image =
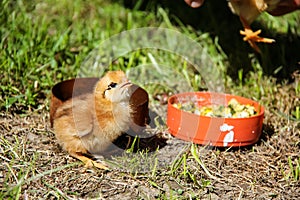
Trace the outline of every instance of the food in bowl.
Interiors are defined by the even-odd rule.
[[[238,102],[235,98],[232,98],[228,103],[228,105],[213,105],[213,104],[205,106],[203,104],[202,106],[198,105],[198,103],[194,101],[190,101],[173,103],[173,106],[179,109],[198,115],[203,116],[214,117],[235,118],[245,118],[253,116],[257,114],[258,113],[255,109],[255,107],[249,104],[242,104]]]

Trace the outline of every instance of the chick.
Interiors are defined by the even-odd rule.
[[[104,163],[101,163],[94,160],[90,157],[96,157],[106,150],[116,138],[129,129],[133,121],[131,116],[134,110],[130,104],[130,97],[138,87],[130,83],[122,71],[111,71],[98,81],[95,87],[93,94],[87,94],[75,97],[63,103],[57,110],[53,118],[53,126],[56,137],[61,146],[72,156],[82,161],[86,167],[90,167],[94,166],[103,169],[107,169]]]
[[[266,11],[270,11],[274,9],[280,0],[229,0],[229,7],[231,8],[232,12],[238,15],[239,16],[244,28],[244,31],[240,31],[240,35],[244,35],[243,41],[248,41],[251,46],[258,52],[260,52],[260,50],[255,42],[273,43],[275,40],[267,38],[263,38],[258,35],[262,32],[260,30],[253,32],[251,29],[250,25],[262,12]]]

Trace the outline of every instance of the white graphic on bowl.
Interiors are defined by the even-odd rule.
[[[233,132],[234,126],[229,125],[225,123],[226,124],[224,124],[220,126],[220,130],[221,132],[225,132],[229,131],[225,136],[223,140],[223,144],[224,148],[226,145],[227,147],[229,142],[233,142],[234,138],[234,130]]]

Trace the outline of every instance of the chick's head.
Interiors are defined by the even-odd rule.
[[[128,79],[123,71],[108,71],[104,77],[100,79],[96,86],[95,91],[96,96],[97,96],[103,99],[114,103],[118,103],[124,101],[128,101],[130,98],[131,93],[128,88],[132,85]]]

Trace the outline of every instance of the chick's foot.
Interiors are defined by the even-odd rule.
[[[92,159],[87,157],[83,155],[77,154],[77,153],[75,154],[70,154],[74,157],[80,160],[85,164],[85,168],[90,168],[94,167],[105,170],[109,170],[109,169],[106,165],[93,160]]]

